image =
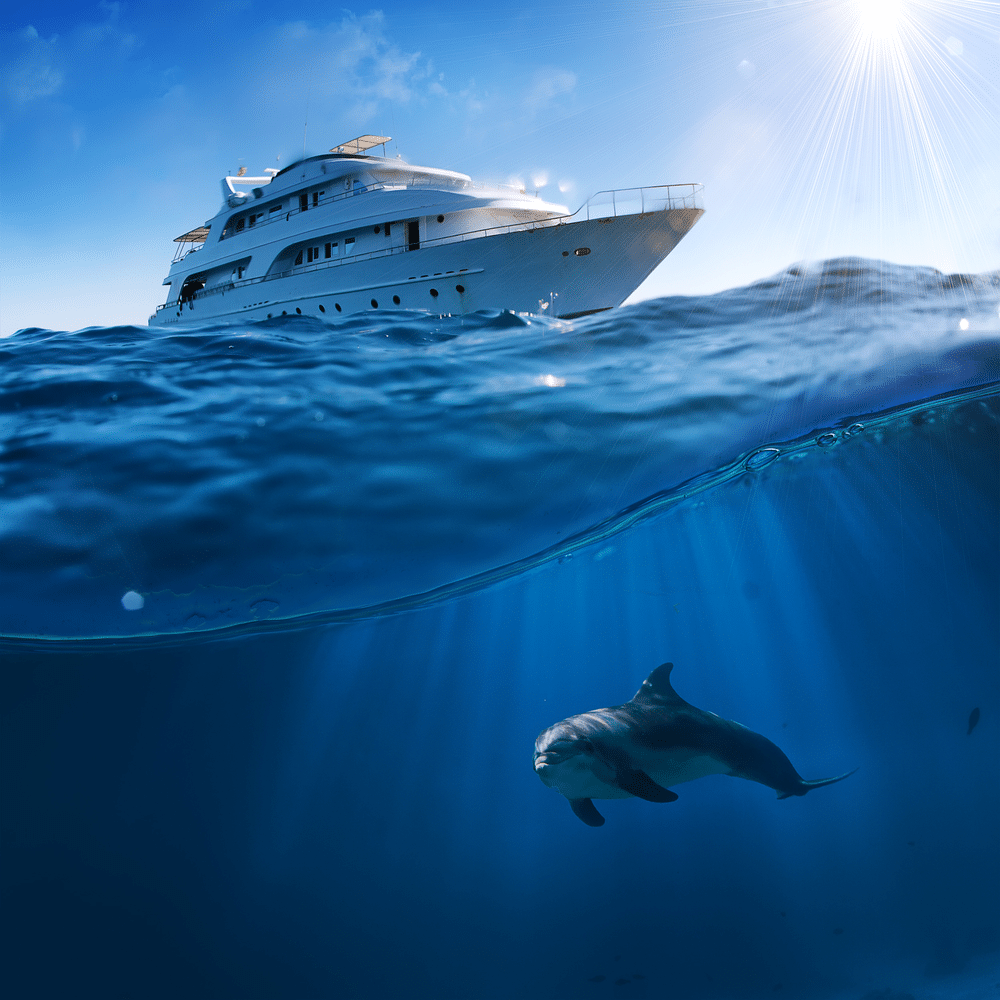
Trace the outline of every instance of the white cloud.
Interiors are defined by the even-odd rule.
[[[536,72],[533,77],[531,85],[525,97],[524,102],[527,107],[535,113],[550,104],[555,98],[573,91],[576,85],[577,79],[576,74],[571,71],[553,68],[546,68]]]
[[[54,36],[49,40],[42,39],[32,25],[13,35],[4,37],[4,50],[16,52],[7,62],[4,72],[4,90],[10,102],[16,106],[23,105],[31,101],[57,93],[63,84],[64,74],[56,65],[58,57],[58,36]]]
[[[458,96],[464,103],[467,114],[471,116],[478,116],[484,111],[489,94],[478,91],[474,80],[470,80],[468,86],[458,92]]]
[[[310,122],[340,121],[359,127],[366,126],[390,105],[407,105],[430,74],[429,64],[419,51],[405,51],[386,37],[382,12],[374,11],[359,17],[352,14],[318,28],[304,21],[290,21],[268,31],[268,60],[264,70],[252,45],[236,55],[233,75],[245,80],[248,100],[255,98],[265,114],[279,118],[293,108],[302,116],[308,111]]]

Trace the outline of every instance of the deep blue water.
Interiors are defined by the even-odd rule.
[[[956,276],[869,261],[839,260],[715,296],[662,299],[571,323],[501,313],[454,317],[379,312],[328,326],[297,318],[238,328],[26,330],[0,343],[0,603],[3,928],[0,985],[9,997],[436,998],[980,998],[1000,995],[1000,275]],[[781,802],[764,786],[718,775],[676,786],[678,802],[600,801],[605,827],[585,827],[531,769],[534,736],[564,716],[629,699],[652,668],[670,659],[681,696],[774,739],[807,779],[858,769],[847,781]]]

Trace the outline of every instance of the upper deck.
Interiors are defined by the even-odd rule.
[[[385,192],[424,192],[424,197],[417,199],[392,198],[392,202],[409,214],[421,214],[421,210],[448,213],[489,203],[542,219],[569,214],[566,206],[550,203],[513,186],[486,187],[474,184],[468,175],[452,170],[411,165],[397,158],[366,155],[363,150],[390,140],[383,136],[362,136],[322,154],[306,158],[280,170],[268,169],[265,176],[247,176],[244,171],[221,179],[223,203],[216,217],[176,238],[175,264],[208,242],[220,243],[232,237],[278,223],[290,223],[305,212],[336,207],[339,224],[348,225],[355,217],[359,223],[379,211],[373,203],[352,201],[359,196]]]
[[[216,217],[176,238],[178,247],[171,270],[172,276],[187,255],[211,243],[207,256],[194,264],[199,271],[264,248],[309,241],[319,229],[347,236],[349,228],[381,223],[389,236],[388,220],[423,217],[449,223],[421,233],[418,245],[426,247],[475,239],[521,230],[672,209],[701,209],[702,185],[693,183],[603,191],[592,196],[575,212],[513,186],[486,186],[474,184],[469,176],[455,171],[410,165],[398,159],[366,155],[365,150],[390,140],[385,136],[364,136],[343,145],[255,178],[244,173],[222,178],[223,205]],[[362,238],[350,240],[353,261],[403,252],[410,247],[407,243],[379,242],[378,248],[362,248]],[[273,248],[266,267],[268,278],[276,276],[270,261],[279,251]],[[350,262],[324,259],[323,267]]]

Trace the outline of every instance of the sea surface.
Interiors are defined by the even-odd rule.
[[[0,870],[0,988],[8,998],[586,1000],[592,998],[914,1000],[1000,996],[1000,272],[968,276],[850,258],[791,267],[771,279],[711,296],[664,298],[573,321],[500,312],[447,316],[381,310],[327,324],[299,316],[236,327],[25,329],[0,343]],[[680,696],[773,739],[806,779],[857,771],[843,782],[779,802],[767,787],[720,774],[677,786],[678,801],[603,800],[604,828],[589,828],[531,770],[535,735],[568,715],[628,701],[651,670],[669,660]]]

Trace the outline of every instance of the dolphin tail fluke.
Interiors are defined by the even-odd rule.
[[[859,768],[855,768],[844,774],[834,777],[809,781],[801,780],[798,786],[793,790],[778,793],[778,798],[783,799],[795,795],[800,796],[805,795],[808,791],[844,780],[854,774]]]
[[[582,798],[580,799],[570,799],[569,801],[574,814],[586,824],[592,827],[599,827],[604,825],[605,819],[598,811],[590,798]]]

